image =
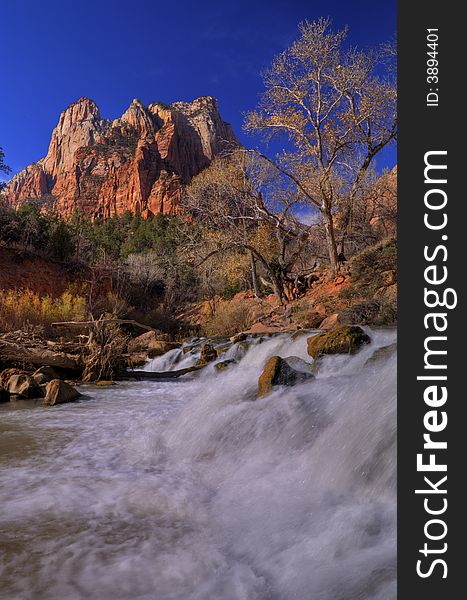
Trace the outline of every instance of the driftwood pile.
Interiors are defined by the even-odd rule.
[[[175,378],[199,370],[199,366],[167,372],[134,371],[133,357],[128,351],[128,345],[131,338],[121,328],[122,324],[129,324],[150,331],[156,331],[149,327],[130,320],[112,319],[103,317],[93,321],[52,323],[54,327],[67,330],[67,337],[58,341],[47,340],[40,336],[22,331],[11,332],[0,335],[0,371],[14,366],[25,371],[33,371],[40,367],[49,366],[57,369],[68,378],[85,382],[94,382],[102,380],[125,379],[131,378],[142,379],[158,379]],[[78,330],[78,335],[69,335],[72,329]]]
[[[65,341],[47,340],[38,335],[30,334],[20,331],[7,333],[0,336],[0,368],[5,368],[13,366],[28,370],[34,369],[40,366],[50,366],[66,372],[70,377],[84,381],[96,381],[102,379],[112,379],[126,369],[127,363],[126,351],[129,338],[121,329],[117,322],[103,319],[98,320],[79,325],[87,334],[76,335]]]

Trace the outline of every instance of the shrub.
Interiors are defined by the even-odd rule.
[[[86,299],[82,296],[66,291],[57,299],[47,295],[42,296],[28,289],[24,290],[0,290],[0,331],[11,331],[31,326],[38,326],[50,332],[52,323],[56,321],[86,320],[88,316],[86,305]]]
[[[397,241],[393,238],[389,238],[373,246],[367,248],[353,257],[352,258],[349,265],[352,278],[352,283],[358,287],[366,289],[369,294],[373,293],[384,284],[382,277],[382,273],[392,270],[396,271],[397,267]]]
[[[397,322],[397,307],[396,303],[390,302],[383,302],[375,300],[372,300],[356,304],[342,311],[339,317],[340,322],[351,324],[358,323],[362,325],[387,326],[394,326]]]
[[[230,336],[247,329],[252,325],[252,319],[248,307],[240,302],[221,302],[216,308],[212,316],[207,322],[205,326],[205,331],[208,336]]]
[[[75,243],[73,238],[71,229],[64,221],[58,220],[54,223],[52,223],[49,229],[48,238],[45,250],[52,258],[65,261],[71,258],[75,252]]]

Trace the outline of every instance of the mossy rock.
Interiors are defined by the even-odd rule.
[[[364,332],[362,328],[358,326],[341,325],[333,328],[325,333],[309,337],[307,341],[307,346],[308,354],[316,360],[319,356],[327,354],[352,354],[358,351],[363,344],[367,344],[371,341],[368,335]]]
[[[313,378],[313,374],[304,370],[297,370],[290,365],[291,360],[297,357],[291,357],[288,359],[284,359],[278,356],[272,356],[268,360],[258,381],[258,398],[263,397],[270,393],[273,387],[280,385],[292,386],[309,379]]]

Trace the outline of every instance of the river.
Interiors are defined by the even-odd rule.
[[[395,330],[367,330],[373,341],[355,356],[325,356],[315,379],[289,388],[278,388],[268,396],[254,402],[258,377],[267,358],[272,355],[306,357],[306,336],[295,340],[286,334],[233,347],[221,358],[236,358],[238,362],[221,372],[212,365],[195,374],[168,381],[123,382],[111,387],[83,386],[81,401],[46,409],[33,401],[0,404],[0,599],[14,600],[394,600],[396,576],[396,358],[394,352],[382,352],[380,357],[367,362],[377,349],[395,342]],[[149,363],[147,369],[178,368],[192,365],[198,356],[174,351]]]

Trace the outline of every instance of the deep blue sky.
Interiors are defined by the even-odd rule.
[[[351,43],[361,46],[375,45],[394,36],[396,28],[396,0],[288,0],[236,0],[199,3],[188,0],[140,0],[132,2],[117,0],[24,0],[3,3],[0,9],[2,73],[0,84],[0,145],[6,153],[6,161],[15,172],[46,154],[51,132],[62,110],[81,96],[91,97],[99,106],[103,117],[116,118],[122,114],[133,98],[140,98],[145,104],[157,99],[167,103],[177,100],[191,100],[204,94],[218,97],[222,117],[231,123],[240,139],[247,145],[257,145],[259,141],[241,134],[242,114],[254,107],[262,88],[260,74],[277,54],[297,36],[297,25],[301,20],[331,15],[335,29],[349,24]],[[397,160],[394,147],[380,159],[379,166],[393,166]]]

